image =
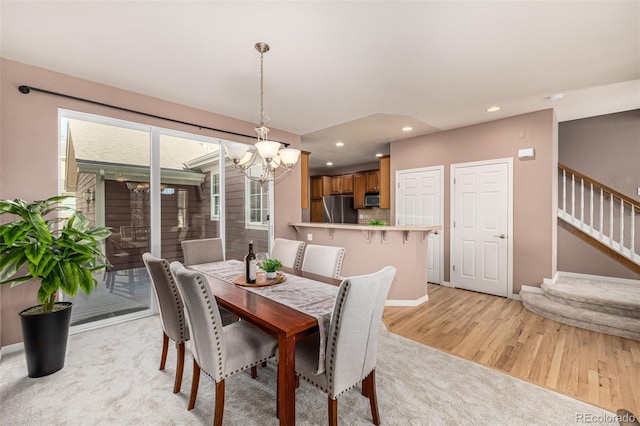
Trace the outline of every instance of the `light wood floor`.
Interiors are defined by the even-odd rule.
[[[412,340],[477,363],[608,410],[614,413],[621,407],[640,415],[640,342],[574,327],[543,318],[525,309],[520,302],[479,293],[429,284],[428,292],[429,300],[418,307],[385,307],[384,321],[389,330]]]

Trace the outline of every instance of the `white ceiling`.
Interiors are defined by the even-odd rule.
[[[310,168],[322,172],[325,161],[333,161],[335,169],[373,160],[376,152],[388,153],[390,141],[553,107],[560,121],[640,108],[640,1],[567,2],[563,1],[526,1],[323,2],[219,2],[149,1],[37,2],[0,1],[0,50],[2,57],[256,123],[259,115],[259,55],[253,45],[260,40],[269,43],[272,50],[265,54],[265,112],[272,118],[268,125],[302,135],[303,149],[311,151]],[[565,99],[551,104],[548,97],[562,92]],[[500,112],[487,113],[487,106],[500,105]],[[411,125],[414,131],[404,134],[399,127]],[[339,139],[346,144],[342,149],[334,146]]]

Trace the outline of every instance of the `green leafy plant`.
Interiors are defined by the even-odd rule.
[[[13,287],[31,280],[40,280],[40,285],[37,296],[42,305],[42,312],[52,312],[58,289],[70,296],[74,296],[80,287],[87,295],[98,285],[91,273],[104,268],[109,264],[98,242],[112,235],[110,229],[106,227],[90,228],[88,219],[81,212],[75,212],[72,208],[58,205],[63,200],[70,197],[66,195],[28,203],[23,200],[0,200],[0,214],[10,214],[20,217],[20,219],[0,225],[0,285],[9,283]],[[68,218],[53,217],[45,219],[47,215],[64,210],[73,212]],[[24,264],[28,267],[25,275],[19,274]]]
[[[262,269],[266,272],[275,272],[282,268],[282,264],[280,260],[276,259],[266,259],[261,262],[260,267]]]
[[[369,220],[367,224],[370,226],[385,226],[388,224],[384,221],[374,220]]]

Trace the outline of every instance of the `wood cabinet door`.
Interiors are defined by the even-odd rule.
[[[342,177],[340,176],[332,176],[331,179],[331,193],[334,194],[340,194],[342,191]]]
[[[366,173],[366,192],[378,192],[379,190],[379,177],[380,173],[379,170],[375,170],[377,171],[370,171]]]
[[[381,157],[379,161],[380,168],[379,187],[380,203],[379,207],[385,209],[389,209],[390,207],[390,159],[389,155],[384,155],[386,156]]]
[[[316,200],[311,200],[310,217],[310,221],[312,222],[321,223],[322,221],[322,213],[323,209],[322,204],[322,200],[320,199],[314,199]]]
[[[346,194],[354,193],[353,192],[354,188],[353,187],[354,183],[353,178],[354,180],[354,175],[352,174],[346,174],[341,176],[341,193]]]
[[[364,202],[365,200],[365,193],[366,175],[362,174],[355,174],[353,178],[354,209],[361,209],[365,208]]]
[[[311,199],[317,199],[322,197],[322,178],[321,176],[317,176],[315,177],[311,177],[310,180],[310,187]]]

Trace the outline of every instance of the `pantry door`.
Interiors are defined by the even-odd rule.
[[[443,224],[443,181],[444,165],[426,168],[401,170],[397,171],[396,176],[397,187],[396,222],[397,226],[434,226]],[[443,244],[444,236],[441,231],[429,232],[426,263],[428,282],[440,284],[443,282],[442,272],[444,268]]]

